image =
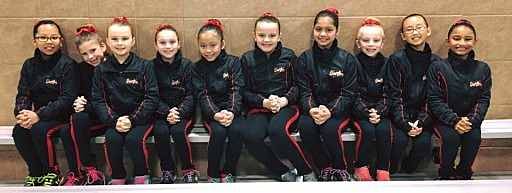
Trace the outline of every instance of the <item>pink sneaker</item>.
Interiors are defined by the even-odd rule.
[[[126,184],[126,180],[124,179],[112,179],[110,183],[112,185],[124,185]]]
[[[365,167],[355,168],[354,171],[354,175],[358,182],[359,181],[373,181],[372,176],[370,175],[368,167],[364,166]]]
[[[390,181],[390,175],[388,171],[384,170],[377,170],[377,175],[376,177],[378,181]]]
[[[145,176],[135,176],[134,180],[134,184],[150,184],[149,181],[149,176],[147,175],[143,175]]]

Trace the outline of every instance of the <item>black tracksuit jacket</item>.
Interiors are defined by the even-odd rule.
[[[276,48],[269,56],[256,46],[254,50],[248,51],[241,56],[241,63],[246,85],[243,93],[245,105],[250,109],[263,108],[262,104],[263,100],[273,94],[281,97],[283,96],[287,98],[289,106],[297,103],[298,89],[295,84],[294,77],[294,69],[297,58],[293,50],[283,47],[281,43],[279,42]]]
[[[173,62],[169,63],[162,60],[162,57],[158,52],[156,57],[152,61],[153,63],[158,84],[160,100],[156,114],[159,118],[166,118],[171,108],[177,107],[181,117],[184,119],[191,119],[195,109],[191,73],[192,62],[188,59],[183,57],[180,50],[175,55]]]
[[[392,119],[396,127],[406,132],[408,132],[411,128],[408,123],[409,122],[419,121],[418,127],[424,127],[431,130],[432,124],[432,120],[428,112],[427,103],[427,97],[426,74],[429,66],[434,62],[440,60],[438,56],[432,53],[428,44],[425,45],[424,51],[420,52],[413,49],[407,43],[407,45],[391,55],[388,60],[387,66],[387,70],[389,93],[391,105]]]
[[[128,115],[132,125],[141,125],[148,124],[157,108],[159,99],[158,92],[158,88],[153,66],[150,62],[139,57],[131,52],[124,64],[120,64],[113,55],[108,55],[105,61],[96,67],[93,78],[92,87],[92,103],[99,119],[103,123],[115,126],[119,117]]]
[[[481,61],[475,60],[473,50],[465,61],[455,56],[455,54],[450,52],[448,58],[441,61],[435,62],[429,70],[428,75],[428,82],[429,90],[428,101],[430,106],[430,110],[437,120],[444,124],[453,126],[463,117],[468,117],[471,123],[473,128],[479,128],[486,115],[490,103],[492,82],[489,65]]]
[[[376,109],[378,114],[384,117],[387,117],[389,110],[389,100],[386,92],[387,90],[387,85],[386,68],[385,66],[387,58],[380,53],[376,57],[372,58],[361,52],[356,55],[356,57],[361,65],[361,69],[358,74],[358,79],[359,93],[354,105],[354,116],[359,119],[364,120],[368,120],[369,116],[368,110],[372,108]]]
[[[37,48],[33,57],[26,60],[22,67],[20,79],[18,85],[14,111],[14,115],[18,115],[21,110],[34,110],[42,121],[53,120],[67,121],[72,111],[72,104],[77,95],[78,86],[77,71],[77,65],[74,60],[60,52],[56,53],[47,60],[43,60],[42,54]]]
[[[223,49],[219,56],[214,61],[210,62],[203,58],[198,61],[193,65],[192,72],[192,80],[195,94],[202,111],[204,120],[213,120],[214,114],[223,110],[227,110],[236,115],[240,114],[242,106],[242,96],[244,85],[243,75],[241,69],[240,61],[238,57],[227,54]]]
[[[299,56],[296,69],[297,73],[297,83],[299,90],[299,98],[301,108],[303,114],[309,115],[309,110],[320,105],[324,105],[330,110],[333,117],[345,117],[351,115],[353,101],[357,95],[357,73],[360,66],[357,60],[353,55],[337,46],[337,42],[335,39],[331,48],[323,50],[319,48],[315,42],[312,48],[307,50]]]

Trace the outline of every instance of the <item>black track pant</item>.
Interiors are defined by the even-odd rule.
[[[253,156],[275,174],[280,175],[286,173],[289,169],[278,158],[287,158],[297,170],[299,175],[307,174],[312,172],[312,170],[304,155],[304,152],[295,139],[291,136],[292,130],[292,124],[298,120],[299,112],[297,108],[293,107],[285,107],[275,114],[270,112],[261,112],[251,113],[251,110],[247,116],[246,126],[242,131],[242,133],[244,140],[249,152]],[[266,137],[270,137],[270,146],[265,143],[264,141]]]
[[[480,146],[481,138],[481,132],[480,128],[476,127],[468,132],[463,134],[458,134],[454,128],[450,126],[444,125],[439,125],[438,127],[434,128],[434,130],[441,141],[440,158],[440,162],[439,177],[444,178],[452,177],[455,175],[468,179],[471,178],[473,172],[471,168],[474,161],[477,155]],[[455,168],[455,160],[460,147],[460,160],[457,166]]]
[[[161,169],[164,171],[176,170],[176,166],[172,152],[172,146],[170,143],[170,135],[174,139],[175,151],[179,156],[182,166],[182,170],[194,169],[194,164],[193,166],[192,159],[191,144],[188,138],[188,135],[193,126],[191,120],[184,120],[177,123],[171,126],[166,120],[162,119],[158,119],[155,123],[153,133],[155,140],[156,149],[160,158]]]

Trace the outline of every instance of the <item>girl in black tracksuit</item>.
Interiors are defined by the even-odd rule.
[[[428,82],[429,90],[428,101],[431,108],[430,109],[436,119],[434,130],[441,141],[439,179],[458,179],[467,180],[471,179],[473,173],[471,168],[478,151],[481,139],[481,124],[485,117],[490,103],[492,82],[490,68],[488,64],[484,62],[476,60],[473,47],[476,42],[476,33],[475,29],[469,20],[464,19],[460,19],[453,24],[449,30],[447,40],[449,48],[448,58],[433,64],[428,73]],[[460,161],[454,169],[455,160],[460,146]]]
[[[198,42],[201,59],[195,63],[192,69],[192,80],[197,99],[202,111],[202,118],[206,127],[210,134],[210,140],[208,146],[208,169],[209,182],[215,183],[224,182],[236,182],[236,169],[242,146],[240,132],[241,124],[241,119],[240,115],[242,102],[242,90],[244,83],[239,59],[237,57],[227,54],[224,48],[223,28],[219,20],[211,19],[201,27],[198,33]],[[226,138],[228,141],[225,156],[225,163],[222,169],[220,163],[226,142]]]
[[[127,19],[123,17],[114,18],[114,20],[108,29],[107,44],[112,52],[95,70],[92,85],[92,103],[98,117],[102,123],[110,125],[105,134],[106,140],[106,150],[107,160],[112,170],[112,185],[119,185],[125,183],[126,172],[124,168],[123,155],[123,148],[125,145],[134,164],[134,184],[145,184],[149,183],[148,168],[148,152],[146,148],[146,140],[150,134],[153,128],[151,120],[158,105],[158,89],[153,67],[150,62],[129,51],[134,44],[134,37]]]
[[[402,162],[402,170],[407,173],[411,173],[416,170],[420,161],[430,154],[431,150],[432,124],[432,120],[428,112],[427,106],[426,83],[426,73],[430,64],[440,59],[437,55],[433,54],[426,40],[430,35],[430,29],[424,16],[417,14],[412,14],[402,19],[402,38],[406,40],[407,44],[402,48],[389,56],[388,63],[386,64],[390,99],[393,125],[395,127],[391,161],[391,171],[394,172],[398,170],[398,165],[407,146],[409,139],[412,139],[412,147],[407,157]]]
[[[33,29],[33,33],[34,43],[37,47],[33,56],[25,61],[22,67],[18,86],[14,111],[16,118],[16,124],[13,129],[13,136],[15,145],[28,167],[29,173],[25,180],[25,186],[36,186],[40,185],[51,186],[59,185],[61,180],[59,168],[56,162],[55,150],[53,144],[52,138],[67,121],[72,109],[72,104],[76,94],[77,80],[75,79],[76,67],[76,63],[69,57],[61,52],[61,48],[63,41],[62,33],[59,26],[53,20],[41,20],[36,23]]]
[[[386,92],[386,79],[385,75],[386,71],[385,65],[386,59],[380,52],[384,44],[384,31],[378,19],[369,17],[364,20],[363,24],[359,30],[356,41],[358,47],[361,51],[356,56],[362,67],[358,74],[359,86],[359,95],[356,100],[354,105],[355,127],[359,126],[361,130],[359,138],[361,138],[360,143],[356,145],[356,150],[357,160],[355,163],[354,176],[361,181],[368,181],[373,180],[369,170],[369,156],[372,149],[376,149],[376,166],[377,172],[376,179],[379,181],[386,181],[390,180],[389,173],[389,165],[391,153],[392,139],[392,132],[391,125],[388,114],[389,106],[389,101]]]
[[[75,113],[71,115],[70,124],[61,130],[60,134],[66,154],[69,169],[62,184],[66,186],[78,185],[105,184],[105,177],[95,166],[91,156],[90,145],[90,140],[91,136],[98,136],[104,134],[107,126],[99,121],[90,102],[91,98],[91,82],[95,67],[103,61],[106,50],[106,44],[97,33],[93,24],[87,24],[78,28],[76,34],[75,43],[84,61],[79,64],[78,76],[80,80],[79,85],[78,95],[73,105]]]
[[[306,160],[302,149],[294,139],[290,135],[293,129],[292,125],[298,119],[299,115],[298,107],[296,105],[298,93],[298,89],[295,85],[294,78],[294,67],[296,60],[295,53],[290,49],[283,47],[279,39],[279,20],[274,16],[267,13],[259,18],[255,23],[255,49],[247,52],[241,56],[242,69],[244,73],[246,86],[244,90],[244,100],[248,110],[246,124],[247,128],[242,131],[245,143],[250,153],[274,173],[279,175],[281,181],[297,181],[297,175],[301,176],[309,174],[313,175],[311,167]],[[279,157],[286,158],[290,160],[297,171],[291,170],[279,160]],[[262,29],[268,25],[275,31],[268,33]],[[263,140],[268,136],[272,142],[269,147]],[[264,104],[275,99],[275,106]],[[286,101],[283,104],[279,104],[279,98]],[[273,150],[275,150],[281,157],[274,154]],[[271,43],[274,47],[265,47]]]
[[[297,65],[298,77],[297,83],[299,88],[301,108],[303,112],[298,122],[298,126],[304,147],[312,154],[312,157],[320,171],[320,180],[346,181],[351,180],[347,171],[347,166],[344,154],[344,149],[341,134],[350,121],[350,117],[354,98],[357,88],[357,73],[359,66],[357,59],[351,54],[337,46],[336,36],[338,27],[338,21],[337,10],[327,9],[318,13],[315,19],[313,34],[315,40],[312,48],[305,51],[298,59]]]
[[[153,133],[155,137],[156,148],[161,161],[162,174],[160,183],[174,183],[176,180],[176,168],[170,144],[170,140],[169,136],[172,135],[176,147],[175,149],[181,159],[183,178],[183,182],[188,183],[198,183],[198,172],[193,165],[191,147],[187,134],[189,134],[193,124],[192,118],[195,109],[190,69],[191,71],[192,62],[181,55],[179,38],[175,28],[168,24],[161,24],[158,28],[155,34],[155,43],[158,51],[153,61],[159,89],[160,101],[155,115],[156,119]],[[170,116],[175,116],[179,119],[170,118]]]

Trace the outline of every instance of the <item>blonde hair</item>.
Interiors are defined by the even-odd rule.
[[[380,20],[374,17],[367,17],[365,18],[364,18],[362,23],[358,31],[357,35],[357,39],[359,39],[361,37],[364,30],[373,27],[375,27],[380,29],[382,36],[383,40],[385,37],[385,35],[383,27]]]

